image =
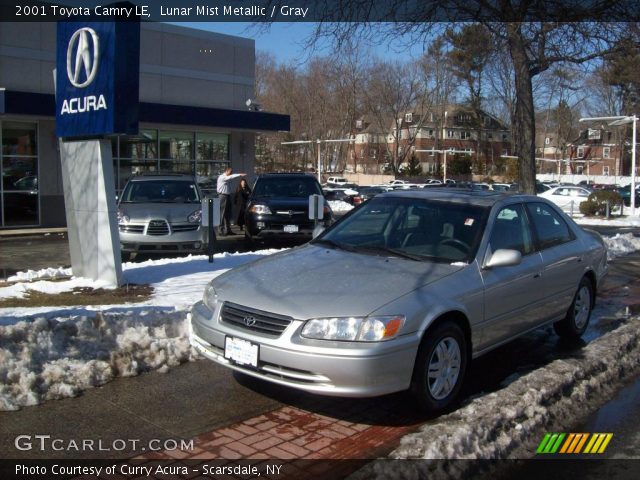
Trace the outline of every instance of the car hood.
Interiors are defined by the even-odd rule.
[[[164,219],[172,223],[188,223],[187,217],[195,211],[200,209],[201,205],[198,203],[185,204],[187,203],[120,203],[119,208],[129,217],[131,222],[142,222],[154,219]]]
[[[254,204],[256,203],[269,205],[268,206],[275,214],[275,210],[289,210],[293,209],[306,211],[308,208],[308,197],[295,198],[279,197],[257,197],[252,199],[251,203]]]
[[[427,262],[420,262],[394,257],[388,257],[360,254],[308,244],[285,252],[279,253],[234,269],[214,279],[213,284],[220,299],[261,310],[290,316],[302,320],[313,317],[348,316],[367,315],[388,303],[414,290],[450,275],[465,267]]]

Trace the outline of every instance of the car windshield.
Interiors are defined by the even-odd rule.
[[[320,236],[312,243],[368,254],[392,256],[421,260],[451,263],[460,262],[469,263],[475,256],[484,228],[489,209],[485,207],[455,202],[410,198],[385,197],[374,198]]]
[[[255,197],[296,197],[305,198],[315,194],[322,195],[322,191],[319,185],[315,179],[310,177],[273,177],[271,178],[262,178],[257,181],[253,193]]]
[[[199,194],[194,182],[186,180],[147,180],[143,181],[133,181],[128,183],[122,195],[122,203],[200,203]]]

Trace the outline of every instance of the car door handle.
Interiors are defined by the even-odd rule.
[[[539,278],[543,275],[541,274],[543,273],[540,272],[536,273],[533,277],[534,279]]]

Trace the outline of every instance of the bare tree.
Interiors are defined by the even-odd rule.
[[[638,12],[633,3],[622,0],[605,0],[597,2],[582,2],[571,0],[524,1],[514,0],[450,0],[446,2],[416,2],[409,0],[394,0],[386,3],[378,2],[375,9],[359,0],[346,0],[335,3],[335,10],[326,11],[322,21],[317,24],[313,40],[332,38],[339,45],[356,35],[381,42],[399,34],[413,35],[423,40],[446,27],[435,20],[455,21],[448,25],[463,28],[465,19],[486,25],[497,43],[502,42],[507,46],[513,69],[516,95],[512,121],[515,155],[520,156],[519,179],[521,188],[528,193],[535,193],[535,121],[532,79],[556,64],[580,64],[600,57],[616,48],[616,41],[629,34],[628,24],[614,22],[610,20],[638,21]],[[394,23],[370,23],[381,18],[400,20]],[[326,2],[322,2],[323,8],[327,8]],[[338,17],[343,22],[335,22]]]

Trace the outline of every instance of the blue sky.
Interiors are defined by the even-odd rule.
[[[256,50],[266,51],[272,54],[278,62],[300,64],[309,56],[304,47],[304,41],[312,35],[315,23],[289,23],[275,22],[271,24],[269,32],[262,32],[251,23],[231,22],[193,22],[178,24],[183,26],[256,39]],[[398,60],[405,61],[411,58],[419,58],[422,54],[422,45],[417,44],[408,50],[397,42],[392,42],[391,44],[375,45],[371,47],[372,54],[387,60]],[[326,55],[331,52],[329,45],[320,45],[317,55]]]

